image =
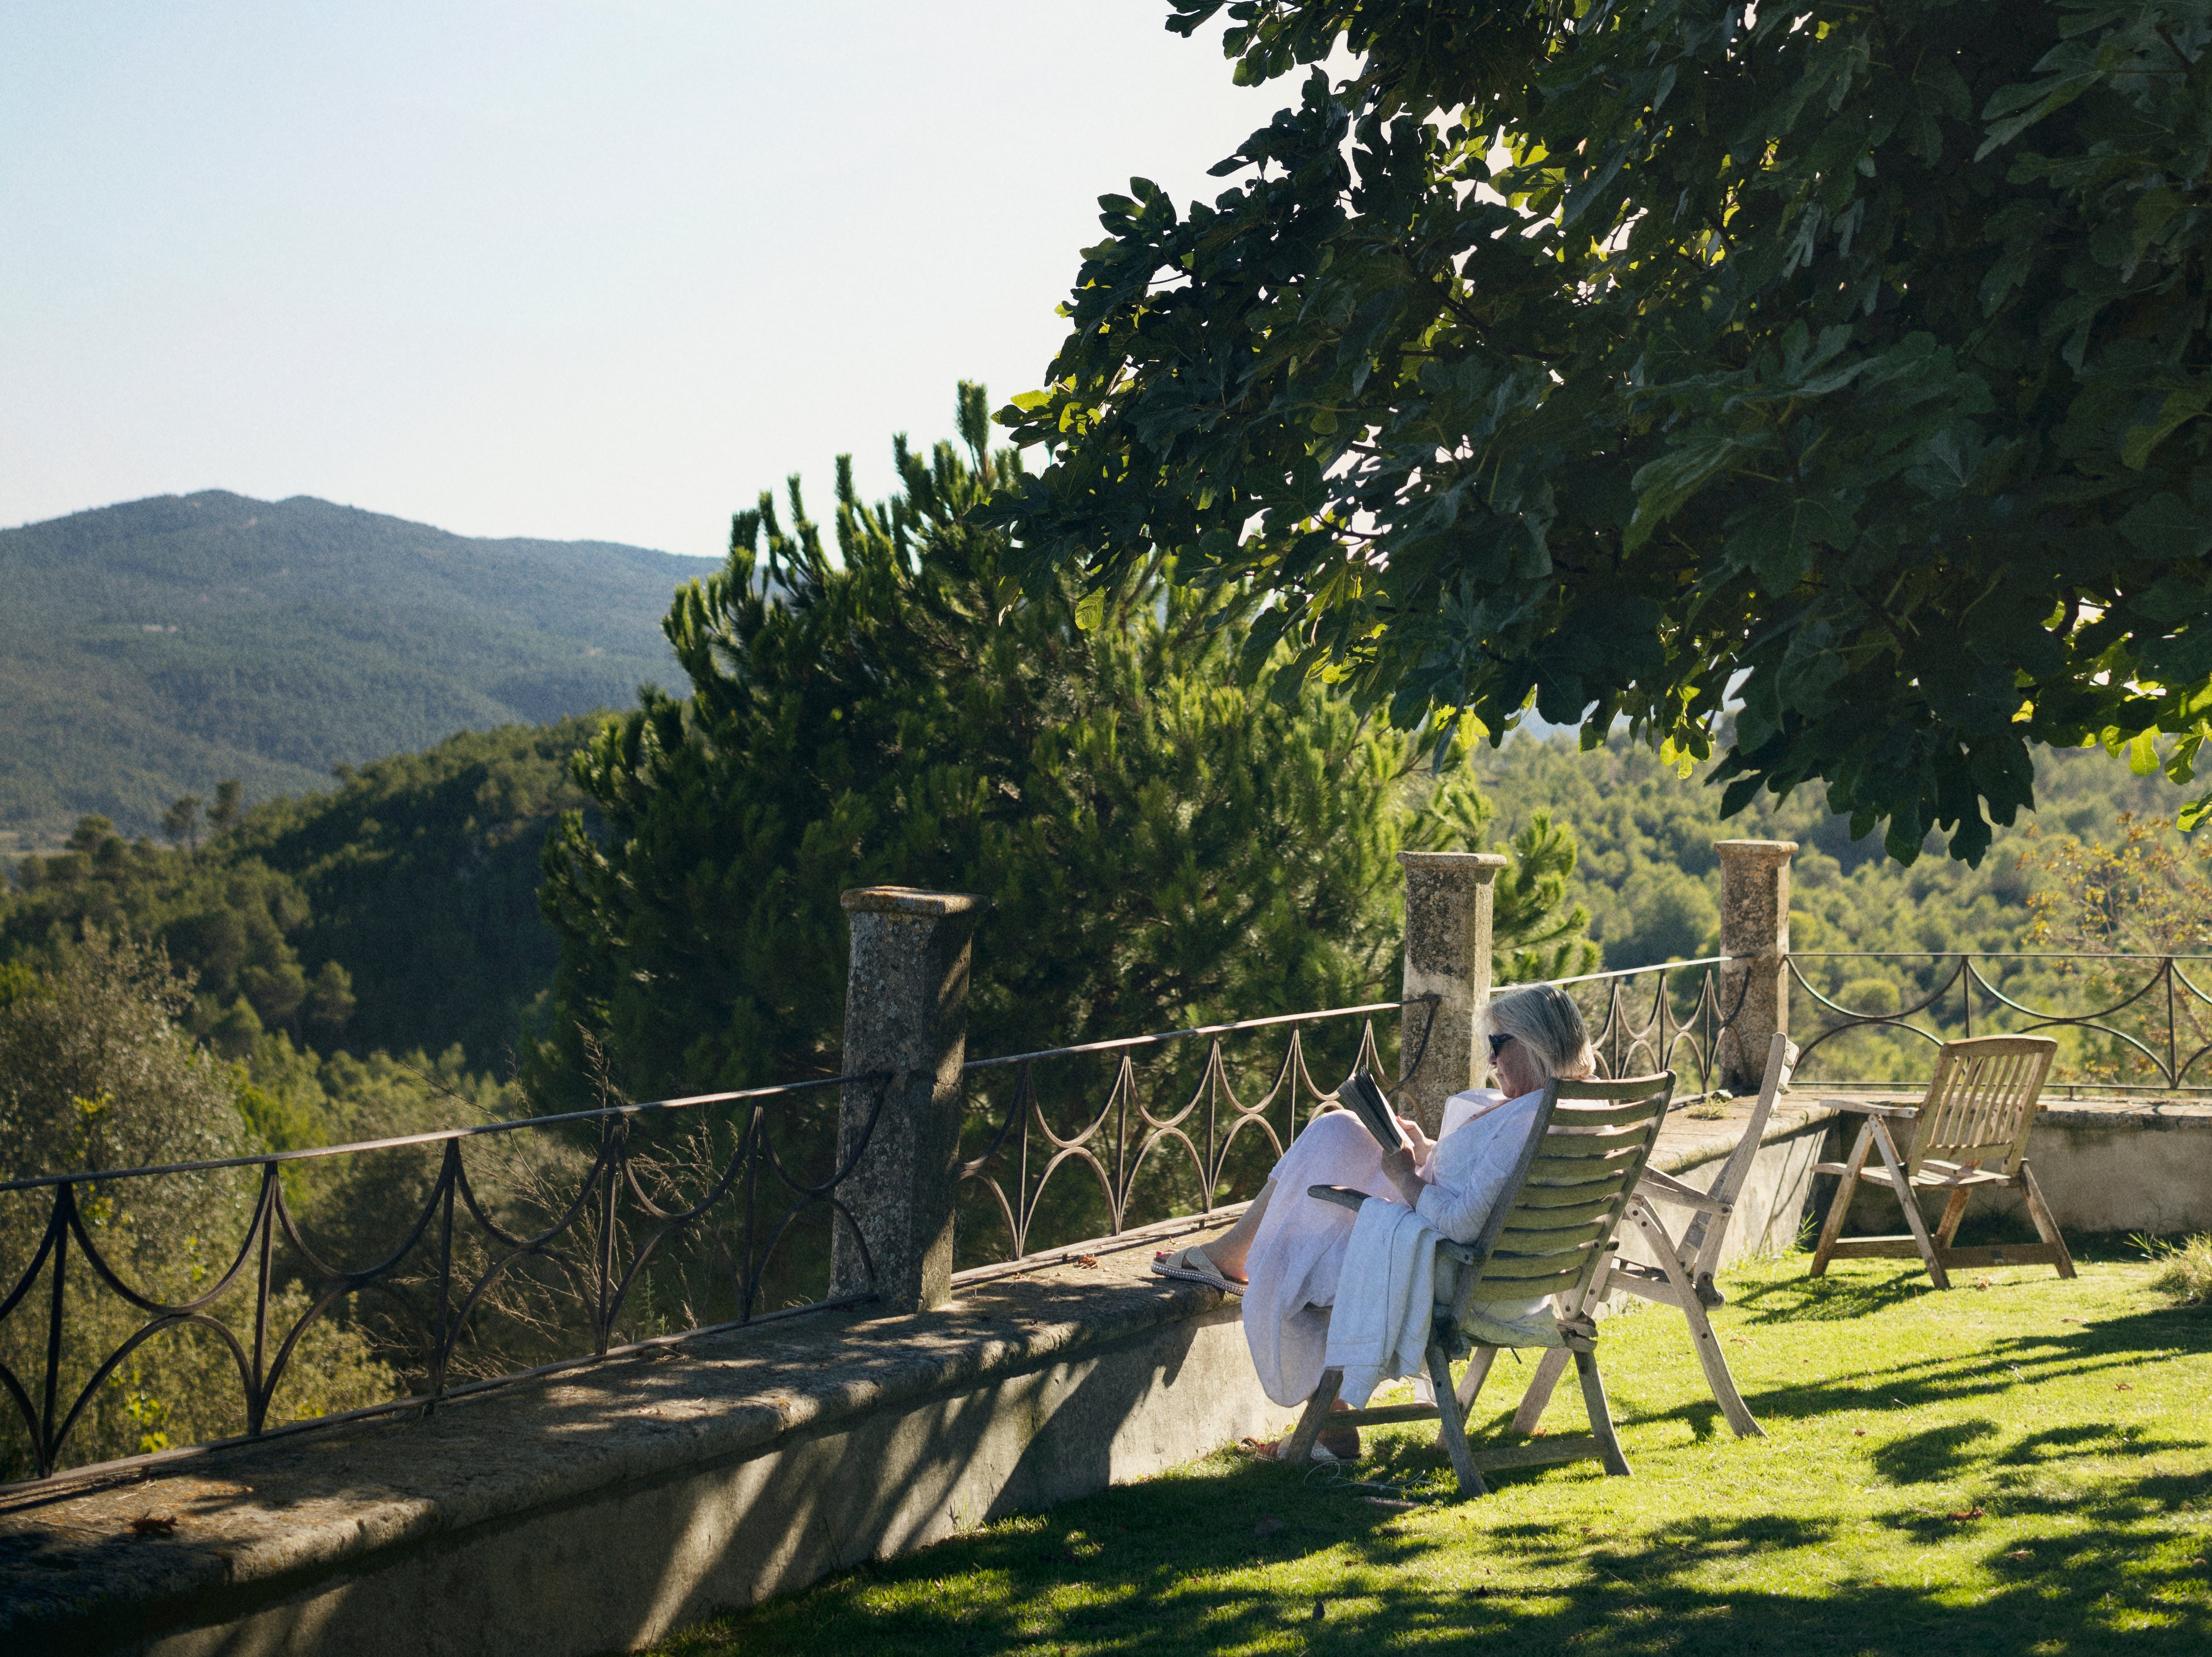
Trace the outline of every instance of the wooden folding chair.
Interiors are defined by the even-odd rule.
[[[1818,1239],[1810,1273],[1821,1276],[1832,1259],[1920,1257],[1937,1289],[1950,1287],[1946,1268],[2051,1263],[2063,1279],[2075,1277],[2074,1264],[2025,1156],[2027,1144],[2057,1043],[2049,1036],[1994,1035],[1949,1041],[1942,1047],[1928,1091],[1917,1108],[1838,1098],[1821,1102],[1866,1117],[1847,1162],[1816,1163],[1815,1172],[1842,1176]],[[2040,1239],[2039,1244],[1959,1248],[1952,1241],[1974,1191],[1991,1187],[2019,1189]],[[1862,1181],[1887,1185],[1898,1197],[1909,1231],[1896,1235],[1841,1238],[1840,1230]],[[1932,1189],[1948,1193],[1946,1207],[1931,1238],[1917,1194]],[[1889,1124],[1910,1121],[1916,1127],[1910,1161],[1900,1156]],[[1873,1150],[1879,1150],[1883,1166],[1866,1166]]]
[[[1322,1428],[1434,1418],[1463,1496],[1486,1492],[1480,1471],[1598,1458],[1612,1475],[1630,1472],[1615,1435],[1595,1353],[1596,1327],[1586,1319],[1560,1320],[1553,1310],[1529,1321],[1523,1338],[1483,1314],[1482,1304],[1554,1296],[1554,1305],[1574,1304],[1615,1245],[1613,1235],[1645,1166],[1673,1092],[1674,1073],[1613,1081],[1555,1081],[1546,1086],[1522,1161],[1478,1239],[1471,1245],[1438,1242],[1440,1283],[1445,1258],[1459,1266],[1450,1302],[1437,1305],[1424,1360],[1436,1402],[1329,1413],[1343,1381],[1340,1369],[1325,1369],[1282,1456],[1303,1466]],[[1592,1432],[1477,1452],[1468,1442],[1464,1421],[1502,1344],[1560,1349],[1574,1356]],[[1369,1199],[1360,1192],[1315,1185],[1310,1194],[1355,1209]],[[1464,1377],[1455,1388],[1449,1364],[1457,1351],[1470,1354]]]
[[[1625,1222],[1640,1231],[1660,1264],[1653,1267],[1613,1254],[1600,1265],[1578,1301],[1559,1304],[1562,1318],[1587,1320],[1608,1294],[1620,1290],[1675,1308],[1685,1315],[1701,1368],[1726,1420],[1739,1437],[1765,1435],[1741,1399],[1706,1313],[1725,1301],[1713,1281],[1739,1194],[1746,1181],[1778,1096],[1787,1086],[1799,1053],[1795,1046],[1779,1031],[1773,1035],[1759,1093],[1744,1132],[1706,1192],[1700,1192],[1656,1168],[1647,1169],[1628,1203]],[[1546,1351],[1513,1421],[1516,1432],[1534,1432],[1565,1364],[1564,1350]],[[1692,1217],[1678,1243],[1655,1210],[1659,1203],[1690,1210]]]

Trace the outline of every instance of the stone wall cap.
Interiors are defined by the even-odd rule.
[[[793,1439],[927,1400],[976,1392],[1052,1366],[1072,1366],[1171,1326],[1234,1320],[1238,1313],[1215,1290],[1151,1275],[1151,1229],[1107,1241],[1082,1269],[1037,1261],[1019,1278],[966,1285],[955,1305],[927,1314],[885,1315],[875,1308],[825,1309],[787,1321],[693,1332],[667,1345],[450,1401],[431,1416],[400,1415],[216,1448],[134,1478],[13,1491],[0,1512],[0,1651],[141,1650],[146,1630],[192,1629],[218,1596],[252,1611],[325,1586],[385,1553],[616,1491],[637,1491],[720,1460],[750,1460]],[[131,1520],[155,1508],[179,1517],[177,1533],[152,1544],[131,1534]]]
[[[1753,1101],[1748,1096],[1729,1103],[1729,1119],[1709,1120],[1685,1117],[1680,1110],[1670,1110],[1651,1155],[1650,1166],[1669,1174],[1680,1175],[1723,1162],[1732,1153],[1744,1131]],[[1825,1135],[1829,1124],[1845,1114],[1832,1105],[1818,1104],[1784,1094],[1775,1104],[1759,1140],[1762,1146],[1817,1132]]]
[[[1747,855],[1771,857],[1778,859],[1790,856],[1801,847],[1799,842],[1789,841],[1747,840],[1719,840],[1713,842],[1717,852],[1734,852]]]
[[[1401,851],[1396,857],[1405,868],[1440,871],[1465,870],[1502,870],[1510,861],[1504,854],[1491,853],[1438,852],[1414,852]]]
[[[989,900],[979,895],[937,891],[886,885],[847,889],[841,894],[841,903],[848,913],[886,913],[931,917],[945,917],[969,913],[988,905]]]

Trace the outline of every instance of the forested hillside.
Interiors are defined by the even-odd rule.
[[[1680,777],[1648,750],[1624,744],[1583,754],[1571,738],[1513,740],[1478,762],[1501,828],[1547,810],[1574,831],[1580,852],[1571,892],[1585,907],[1608,969],[1715,953],[1719,938],[1717,838],[1795,839],[1790,944],[1806,985],[1833,1005],[1860,1015],[1894,1013],[1942,996],[1920,1024],[1953,1036],[1967,1033],[1954,952],[2039,952],[1978,963],[1986,978],[2026,1005],[2076,1014],[2113,1005],[2143,983],[2145,969],[2052,958],[2047,951],[2205,950],[2212,944],[2201,925],[2170,926],[2148,943],[2130,926],[2085,940],[2084,909],[2144,917],[2204,914],[2203,861],[2169,821],[2185,794],[2158,776],[2139,777],[2100,750],[2041,751],[2037,759],[2037,812],[2000,829],[1978,868],[1949,859],[1934,837],[1910,867],[1889,860],[1876,834],[1853,842],[1846,819],[1826,813],[1815,790],[1778,804],[1770,795],[1726,822],[1718,817],[1719,790]],[[1924,1080],[1931,1048],[1917,1037],[1867,1028],[1819,1043],[1801,1074],[1807,1080]],[[2123,1043],[2062,1031],[2061,1074],[2070,1078],[2154,1082]],[[1793,985],[1792,1034],[1809,1043],[1839,1017]],[[1976,991],[1975,1031],[2023,1027]],[[2162,1017],[2163,998],[2136,1007],[2118,1023]],[[2161,1024],[2135,1031],[2155,1050],[2166,1044]],[[2081,852],[2076,844],[2139,849],[2117,855]],[[1631,999],[1650,994],[1654,980],[1638,980]]]
[[[503,1073],[529,1031],[559,956],[555,938],[538,913],[540,850],[559,813],[586,804],[567,769],[593,723],[580,718],[455,736],[429,750],[344,770],[334,786],[266,802],[192,849],[130,840],[100,818],[81,823],[61,853],[18,860],[0,894],[0,960],[56,957],[88,921],[156,939],[198,980],[191,1027],[222,1051],[243,1057],[267,1031],[323,1053],[459,1053],[454,1062]],[[1478,756],[1479,783],[1489,803],[1488,843],[1504,847],[1542,811],[1575,840],[1578,859],[1565,896],[1585,908],[1605,967],[1632,966],[1711,952],[1718,944],[1718,837],[1796,838],[1793,942],[1798,950],[2018,949],[2031,922],[2028,895],[2047,876],[2021,860],[2042,836],[2115,842],[2121,813],[2170,811],[2174,791],[2095,751],[2047,754],[2039,771],[2039,814],[1999,836],[1978,870],[1931,851],[1909,869],[1894,865],[1809,798],[1758,804],[1736,820],[1718,818],[1718,793],[1628,744],[1583,754],[1567,738],[1522,738]]]
[[[460,733],[429,750],[344,770],[336,788],[266,803],[198,846],[168,849],[125,839],[101,817],[82,821],[61,853],[21,859],[0,895],[0,959],[58,960],[74,946],[85,922],[155,940],[197,979],[189,1027],[228,1056],[247,1057],[267,1030],[322,1052],[441,1053],[458,1045],[465,1063],[503,1071],[532,1001],[550,982],[558,950],[536,907],[539,852],[554,817],[584,803],[565,766],[591,725],[580,716],[549,725]]]
[[[457,731],[542,721],[630,701],[639,682],[667,678],[673,665],[659,626],[675,586],[702,570],[702,561],[610,543],[476,539],[303,496],[272,503],[211,491],[144,500],[0,532],[0,697],[10,736],[0,747],[0,851],[58,845],[82,814],[106,815],[127,835],[154,832],[168,802],[238,777],[248,803],[325,786],[333,767],[423,749]]]
[[[1735,819],[1720,818],[1720,790],[1680,776],[1648,750],[1623,742],[1583,753],[1571,737],[1514,739],[1477,757],[1477,772],[1505,834],[1540,810],[1573,831],[1579,851],[1572,895],[1586,906],[1607,968],[1707,954],[1717,947],[1719,876],[1713,841],[1723,838],[1784,838],[1802,843],[1793,865],[1792,944],[1797,950],[2014,949],[2029,919],[2025,900],[2039,876],[2021,862],[2033,835],[2112,841],[2120,812],[2171,815],[2186,796],[2159,777],[2139,777],[2100,750],[2041,751],[2037,764],[2037,812],[2000,829],[1978,869],[1949,859],[1936,837],[1910,868],[1887,859],[1879,833],[1852,841],[1847,819],[1826,813],[1817,789],[1802,789],[1784,802],[1765,794]]]

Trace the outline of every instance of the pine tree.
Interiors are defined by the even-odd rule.
[[[181,846],[190,851],[198,852],[203,802],[196,796],[185,795],[174,801],[165,812],[162,823],[163,836],[173,846]]]
[[[215,803],[209,814],[208,821],[210,830],[217,835],[226,833],[238,826],[243,817],[242,782],[238,779],[227,779],[218,783]]]
[[[604,828],[569,812],[547,846],[541,901],[563,946],[545,1075],[580,1072],[595,1042],[635,1096],[836,1071],[847,946],[840,891],[878,881],[976,892],[991,901],[976,934],[969,1052],[979,1054],[1395,994],[1401,846],[1464,844],[1489,817],[1462,773],[1447,768],[1415,812],[1406,803],[1421,742],[1358,717],[1346,701],[1276,662],[1242,683],[1236,643],[1255,599],[1243,588],[1178,589],[1158,558],[1089,593],[1066,580],[1025,596],[1011,576],[1002,534],[977,526],[976,508],[1018,472],[1010,452],[991,452],[982,389],[963,384],[957,404],[963,448],[940,442],[926,458],[894,442],[900,494],[872,507],[855,496],[848,456],[838,462],[834,558],[792,479],[787,528],[770,495],[735,518],[726,568],[680,591],[665,627],[692,686],[688,698],[646,688],[638,707],[605,726],[574,764]],[[1562,881],[1539,882],[1517,924],[1522,941],[1554,929]]]

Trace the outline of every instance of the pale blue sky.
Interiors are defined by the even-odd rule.
[[[1054,313],[1097,229],[1095,197],[1143,173],[1187,197],[1222,188],[1203,174],[1291,93],[1234,88],[1215,38],[1187,42],[1164,33],[1159,0],[634,3],[609,0],[287,4],[0,0],[0,525],[153,495],[218,487],[265,498],[306,493],[477,534],[611,538],[688,553],[719,553],[732,509],[797,469],[825,507],[832,454],[849,449],[871,493],[888,488],[890,435],[949,436],[954,380],[985,378],[996,402],[1037,383],[1062,331]]]

